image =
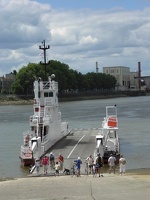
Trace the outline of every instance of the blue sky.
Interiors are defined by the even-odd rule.
[[[149,65],[150,61],[150,0],[67,0],[0,0],[0,7],[1,9],[0,16],[1,29],[0,34],[0,77],[15,70],[18,70],[30,62],[39,63],[43,58],[39,49],[39,46],[44,39],[51,48],[47,52],[47,59],[49,60],[53,59],[68,64],[70,68],[78,71],[82,73],[86,73],[96,71],[96,62],[98,62],[99,72],[102,72],[103,67],[112,66],[123,66],[130,67],[131,71],[138,71],[138,62],[141,62],[142,75],[150,75],[150,69]]]
[[[38,0],[38,2],[42,3],[46,3],[51,5],[53,8],[58,9],[83,9],[87,8],[96,9],[110,9],[114,7],[121,7],[121,8],[129,10],[142,9],[146,7],[150,6],[150,0]]]

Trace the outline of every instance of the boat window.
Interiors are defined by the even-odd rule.
[[[49,92],[49,97],[53,97],[53,92]]]
[[[53,92],[45,92],[44,95],[44,97],[53,97]]]
[[[39,110],[39,108],[35,108],[35,112],[38,112]]]
[[[48,92],[45,92],[44,95],[44,97],[48,97]]]
[[[114,138],[114,131],[112,130],[109,131],[109,136],[110,138]]]
[[[49,130],[48,126],[44,126],[44,136],[48,134],[48,130]]]

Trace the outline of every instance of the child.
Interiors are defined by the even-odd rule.
[[[59,177],[59,166],[58,162],[56,162],[55,167],[55,176],[58,175]]]

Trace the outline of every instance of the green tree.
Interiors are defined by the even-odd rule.
[[[55,74],[55,80],[58,81],[59,93],[63,92],[64,91],[83,91],[92,90],[107,89],[111,89],[115,88],[116,80],[113,76],[100,73],[95,73],[93,72],[83,75],[79,72],[75,71],[77,70],[70,69],[68,65],[55,60],[51,60],[47,63],[46,68],[46,81],[51,74]],[[44,65],[40,63],[36,64],[34,63],[30,63],[26,66],[24,66],[17,72],[19,73],[15,73],[15,79],[11,87],[11,91],[16,94],[22,94],[24,95],[33,94],[33,83],[35,79],[36,78],[41,77],[42,80],[45,80],[45,69]]]
[[[111,75],[107,75],[102,73],[98,73],[90,72],[92,73],[87,73],[85,76],[88,83],[88,89],[91,90],[109,89],[114,89],[115,87],[116,81],[115,77]]]
[[[24,94],[22,95],[32,94],[33,88],[33,84],[35,77],[37,77],[42,74],[43,75],[41,72],[42,72],[41,67],[39,64],[34,64],[30,63],[26,66],[25,66],[19,70],[20,71],[16,74],[15,79],[11,87],[12,92],[16,94]]]

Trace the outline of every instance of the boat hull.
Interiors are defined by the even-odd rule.
[[[30,166],[35,164],[33,163],[35,163],[33,158],[22,158],[21,156],[19,157],[21,161],[21,165],[24,166]]]
[[[21,165],[24,166],[30,166],[35,164],[35,159],[38,157],[40,158],[44,156],[54,145],[69,134],[69,132],[64,136],[60,136],[51,141],[51,140],[44,142],[46,143],[41,144],[41,147],[43,150],[40,155],[39,153],[38,156],[35,154],[31,154],[33,155],[27,153],[27,154],[24,155],[23,153],[20,157],[19,155],[19,157],[21,161]],[[24,156],[26,155],[29,155],[29,157]],[[21,147],[24,148],[24,146]]]

